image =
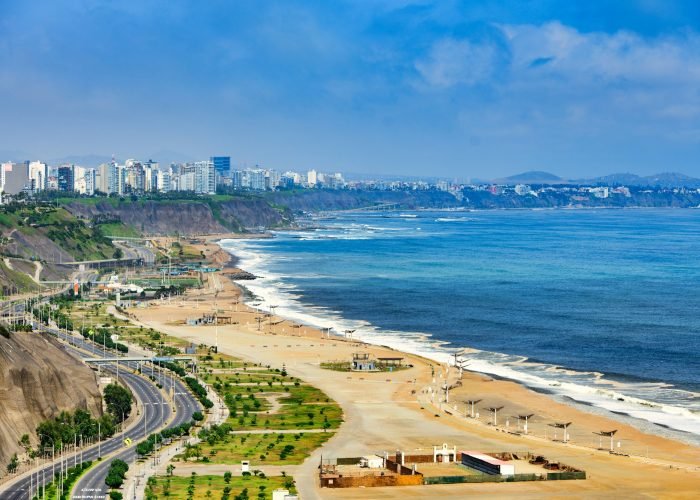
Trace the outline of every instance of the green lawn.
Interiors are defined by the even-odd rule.
[[[127,237],[139,237],[140,235],[138,231],[133,227],[120,222],[112,222],[108,223],[99,224],[98,226],[103,234],[108,236]]]
[[[187,456],[196,458],[198,453],[200,458],[205,457],[209,463],[224,464],[239,464],[241,460],[250,460],[252,464],[285,465],[301,464],[316,448],[322,445],[333,436],[334,432],[306,433],[302,431],[298,433],[239,434],[227,434],[220,440],[203,441],[197,445],[198,449],[191,449]],[[180,459],[185,457],[181,454]]]
[[[284,377],[279,373],[269,370],[230,374],[209,375],[205,378],[223,398],[231,413],[228,422],[238,430],[271,429],[334,429],[339,427],[342,422],[342,409],[322,391],[291,377]],[[276,401],[281,407],[274,409],[272,400]],[[286,382],[294,382],[294,385],[281,385]],[[243,385],[252,383],[256,385]]]
[[[273,490],[280,488],[290,489],[290,493],[296,493],[292,477],[264,477],[250,476],[246,477],[236,476],[231,478],[230,483],[226,483],[223,476],[204,475],[191,477],[149,477],[146,493],[146,499],[169,498],[176,500],[184,500],[188,498],[188,490],[192,484],[193,500],[205,500],[210,498],[221,499],[225,487],[230,487],[230,495],[232,499],[247,489],[248,498],[271,499]]]

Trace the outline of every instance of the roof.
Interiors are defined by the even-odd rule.
[[[477,459],[490,464],[495,465],[508,465],[508,462],[504,461],[488,455],[479,452],[469,451],[461,451],[460,453]]]
[[[378,360],[400,360],[405,359],[402,357],[377,357]]]

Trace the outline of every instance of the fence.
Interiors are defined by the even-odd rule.
[[[533,481],[543,480],[545,477],[535,474],[496,475],[478,474],[480,475],[458,476],[444,476],[424,477],[424,484],[428,485],[439,484],[475,483],[496,482],[510,482]]]
[[[586,479],[586,471],[570,471],[568,472],[551,472],[547,473],[547,480],[577,480]]]

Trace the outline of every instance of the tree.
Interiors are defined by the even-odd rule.
[[[136,449],[137,454],[143,457],[144,456],[149,454],[152,450],[152,446],[148,441],[144,441],[137,444]]]
[[[200,420],[201,422],[204,418],[203,414],[201,412],[197,411],[192,414],[192,419],[199,422]]]
[[[132,397],[131,393],[125,388],[117,384],[113,383],[105,386],[104,397],[108,412],[112,415],[117,422],[121,422],[128,417],[131,411]]]
[[[105,484],[111,488],[120,488],[123,483],[123,478],[119,474],[114,471],[110,471],[105,480]]]
[[[19,464],[18,458],[16,453],[11,457],[10,461],[7,466],[7,471],[8,473],[12,473],[16,472],[17,469]]]
[[[224,473],[224,480],[228,485],[230,482],[232,477],[232,473],[228,471]]]
[[[109,495],[110,500],[122,500],[123,498],[123,496],[121,492],[115,491],[111,491]]]
[[[114,252],[113,254],[113,258],[119,260],[123,258],[123,252],[121,248],[117,247]]]
[[[30,439],[28,434],[23,434],[19,442],[20,446],[22,446],[25,450],[25,452],[29,454],[31,450],[31,448]]]

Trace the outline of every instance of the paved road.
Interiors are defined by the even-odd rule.
[[[121,379],[129,386],[135,396],[140,414],[136,424],[128,430],[92,448],[83,450],[83,460],[96,460],[100,454],[104,456],[124,447],[124,439],[130,437],[135,444],[163,426],[171,417],[173,411],[168,400],[155,384],[160,383],[165,391],[172,391],[174,395],[175,417],[167,427],[172,427],[191,420],[192,414],[200,409],[199,403],[179,379],[168,377],[167,374],[153,371],[152,366],[150,371],[146,369],[145,374],[155,377],[156,383],[122,369],[119,374]],[[111,460],[106,460],[90,470],[76,485],[74,498],[104,498],[108,490],[104,482]],[[11,500],[20,499],[29,497],[30,485],[45,484],[51,480],[53,466],[49,464],[38,469],[32,474],[33,479],[28,476],[7,485],[0,489],[0,498]],[[71,336],[56,330],[45,329],[65,340],[75,347],[66,346],[66,349],[81,357],[87,356],[76,348],[89,352],[92,357],[98,357],[104,353],[102,347],[80,337]],[[115,457],[129,462],[136,459],[135,446],[124,450]],[[105,371],[116,374],[118,365],[113,364],[104,366]],[[137,363],[124,362],[119,364],[137,370]]]
[[[175,410],[173,420],[165,426],[172,414],[170,406],[167,399],[163,397],[163,393],[150,384],[154,396],[149,398],[150,394],[143,394],[146,405],[141,407],[141,412],[145,407],[148,420],[145,434],[143,427],[137,425],[132,430],[134,435],[129,435],[133,441],[134,445],[106,461],[95,466],[79,480],[74,489],[74,498],[104,498],[108,491],[107,487],[104,482],[112,459],[118,458],[132,464],[136,459],[135,444],[142,440],[156,430],[164,426],[171,428],[190,421],[193,413],[201,408],[198,402],[177,377],[169,377],[167,373],[154,370],[151,365],[151,370],[144,369],[144,373],[154,377],[157,383],[161,384],[165,391],[174,395]],[[92,353],[98,357],[104,352],[97,346],[88,344]],[[138,368],[136,362],[123,363],[134,369]],[[84,339],[77,339],[78,342],[84,342]]]

